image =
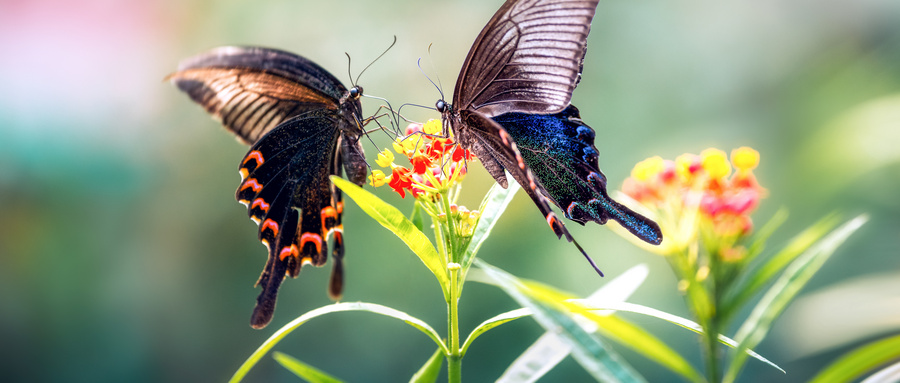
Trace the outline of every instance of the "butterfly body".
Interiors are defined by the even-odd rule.
[[[241,141],[252,146],[240,163],[241,182],[236,192],[236,199],[246,206],[251,220],[258,224],[258,239],[268,248],[268,259],[257,283],[262,289],[251,319],[251,326],[262,329],[273,317],[278,289],[286,276],[296,277],[303,265],[323,266],[328,258],[328,239],[333,237],[332,254],[333,270],[328,292],[335,299],[341,296],[343,285],[343,227],[341,220],[343,205],[341,193],[329,180],[329,176],[347,174],[348,179],[358,185],[364,184],[367,169],[359,137],[363,134],[360,101],[362,87],[346,88],[332,75],[311,61],[288,52],[258,47],[221,47],[184,61],[169,79],[217,119]]]

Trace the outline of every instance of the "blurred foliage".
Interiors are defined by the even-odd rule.
[[[257,291],[252,287],[266,258],[242,206],[233,201],[239,159],[246,150],[162,78],[183,58],[225,43],[264,45],[301,53],[348,82],[346,52],[350,52],[355,75],[397,35],[398,45],[359,79],[368,94],[430,107],[439,95],[416,68],[416,61],[450,93],[467,49],[501,1],[180,1],[134,2],[37,0],[0,2],[0,150],[0,374],[7,381],[223,381],[269,333],[250,329],[248,321]],[[767,218],[783,205],[793,213],[776,236],[799,232],[826,212],[869,213],[872,221],[833,256],[803,293],[874,273],[897,275],[900,268],[900,168],[895,147],[900,83],[900,3],[894,0],[758,1],[722,2],[703,0],[629,2],[602,1],[592,27],[584,76],[573,98],[584,118],[596,131],[601,166],[616,189],[636,161],[656,154],[667,158],[708,147],[753,146],[769,164],[756,174],[771,193],[758,216]],[[280,346],[281,351],[352,381],[407,379],[421,366],[422,359],[397,356],[432,354],[434,344],[419,336],[396,342],[401,326],[387,319],[348,315],[309,324],[308,330]],[[375,301],[401,310],[435,314],[419,318],[431,323],[442,322],[445,310],[420,262],[357,209],[349,208],[345,215],[347,250],[347,300]],[[569,244],[555,239],[528,199],[520,195],[479,252],[484,259],[512,273],[585,295],[603,283]],[[570,225],[571,232],[612,276],[642,261],[651,264],[651,278],[632,301],[685,316],[664,260],[639,250],[602,227]],[[771,336],[755,349],[787,370],[787,376],[751,360],[745,371],[745,381],[789,382],[809,379],[837,356],[873,338],[850,338],[798,353],[795,337]],[[468,353],[465,376],[473,381],[493,379],[544,330],[523,320],[487,334]],[[283,286],[275,327],[329,300],[325,292],[328,271],[309,269]],[[502,291],[475,284],[465,292],[480,298],[465,300],[460,326],[465,333],[493,314],[517,307]],[[699,365],[694,336],[659,325],[665,341]],[[473,169],[461,203],[474,207],[492,182],[482,169]],[[252,381],[296,381],[272,359],[262,361],[248,378]],[[569,359],[547,376],[550,381],[589,378]],[[790,306],[773,334],[794,334],[804,326]],[[630,358],[650,382],[668,379],[665,369]],[[884,298],[885,291],[862,292],[853,302],[860,307]],[[406,106],[403,113],[418,120],[437,117],[435,112]],[[866,335],[876,337],[898,332],[897,327]],[[379,196],[394,204],[400,200],[386,191]],[[857,326],[850,316],[838,329]]]

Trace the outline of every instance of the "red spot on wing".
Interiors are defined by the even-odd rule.
[[[246,180],[242,185],[240,189],[242,191],[247,189],[248,188],[252,188],[253,191],[258,193],[263,187],[263,185],[258,182],[255,178],[251,178],[251,179]]]
[[[274,236],[277,236],[279,231],[279,227],[277,223],[271,219],[266,219],[263,223],[261,227],[260,231],[264,231],[267,229],[271,229],[273,233]]]
[[[256,163],[256,168],[264,163],[264,161],[262,153],[256,150],[253,150],[247,154],[242,163],[242,165],[246,165],[249,160],[253,159]]]
[[[289,256],[298,257],[299,255],[299,251],[296,245],[293,244],[290,246],[283,247],[279,254],[279,259],[283,261],[283,260]]]
[[[316,247],[317,253],[321,253],[323,244],[323,240],[321,235],[316,233],[306,232],[301,235],[300,240],[300,248],[302,249],[307,242],[312,242]]]
[[[551,213],[547,215],[547,221],[550,227],[556,231],[556,225],[559,223],[557,217],[552,213]]]
[[[261,198],[256,198],[251,205],[251,208],[258,208],[264,212],[268,212],[270,205],[267,203]]]

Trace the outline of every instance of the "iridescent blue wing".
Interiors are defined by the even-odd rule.
[[[515,142],[522,157],[540,184],[540,189],[565,211],[566,217],[582,224],[592,221],[602,225],[610,219],[615,220],[632,233],[648,243],[661,244],[662,236],[657,224],[651,220],[618,203],[609,197],[606,190],[606,178],[598,167],[598,152],[594,144],[595,132],[581,120],[578,110],[572,105],[558,114],[540,115],[521,113],[509,113],[494,117],[493,120],[502,125]]]

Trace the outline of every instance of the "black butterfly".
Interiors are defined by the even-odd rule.
[[[296,277],[304,264],[322,266],[327,260],[327,235],[333,234],[333,268],[328,293],[335,300],[341,296],[343,285],[343,227],[341,221],[343,206],[341,192],[327,179],[331,175],[341,176],[344,169],[349,180],[358,185],[365,183],[367,168],[359,138],[363,134],[360,101],[362,87],[355,86],[348,90],[332,75],[311,61],[288,52],[256,47],[221,47],[181,62],[178,71],[167,78],[208,111],[241,141],[252,146],[240,163],[241,182],[235,197],[247,207],[250,218],[259,225],[258,238],[268,249],[268,260],[257,284],[263,286],[251,318],[251,327],[264,328],[273,317],[278,289],[286,276]]]
[[[598,0],[507,0],[477,37],[463,65],[456,84],[452,106],[441,99],[435,105],[462,147],[472,150],[499,184],[507,186],[505,170],[525,189],[558,237],[575,242],[564,225],[551,210],[547,198],[565,211],[566,217],[582,224],[592,221],[602,224],[613,218],[644,241],[654,244],[661,244],[662,236],[657,224],[612,200],[606,193],[606,179],[599,168],[593,130],[581,121],[578,110],[570,104],[572,93],[580,79],[587,38]]]

